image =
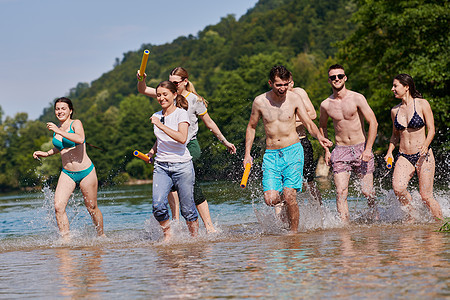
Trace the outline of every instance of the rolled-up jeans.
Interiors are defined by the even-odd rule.
[[[160,222],[168,220],[170,216],[169,215],[168,195],[173,185],[176,189],[179,197],[181,215],[185,218],[186,221],[196,221],[198,216],[194,201],[194,190],[195,174],[192,160],[186,162],[170,163],[172,162],[155,162],[153,177],[153,213],[156,220]]]

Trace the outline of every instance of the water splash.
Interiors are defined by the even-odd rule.
[[[349,184],[349,194],[348,201],[351,224],[360,225],[383,224],[387,225],[408,222],[408,213],[398,200],[392,189],[385,189],[380,184],[384,178],[380,180],[376,181],[376,205],[375,209],[369,208],[367,204],[367,200],[363,195],[360,186],[359,180],[351,180]],[[305,232],[333,228],[343,227],[345,225],[341,221],[336,206],[336,199],[332,197],[333,192],[329,190],[321,195],[327,197],[323,199],[323,204],[321,207],[309,192],[297,193],[297,200],[299,207],[299,232]],[[253,198],[252,206],[260,227],[265,234],[283,234],[287,233],[288,225],[279,218],[273,207],[265,205],[262,194],[257,197]],[[415,187],[409,189],[412,196],[411,206],[412,206],[411,216],[416,224],[431,223],[435,221],[429,210],[422,201],[420,194]],[[443,190],[435,191],[434,196],[439,203],[443,212],[444,217],[450,216],[450,203],[449,190]],[[258,194],[254,193],[251,195],[255,196]]]

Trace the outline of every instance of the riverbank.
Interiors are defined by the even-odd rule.
[[[130,180],[122,184],[125,185],[137,185],[152,184],[153,180],[149,179],[150,180],[136,179],[130,179]]]

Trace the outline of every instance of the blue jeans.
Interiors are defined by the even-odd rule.
[[[192,161],[180,163],[160,162],[155,162],[153,177],[153,214],[157,221],[161,222],[169,219],[169,214],[168,195],[171,190],[172,186],[174,186],[178,193],[179,198],[181,215],[188,221],[196,221],[198,216],[194,201],[194,190],[195,174]]]

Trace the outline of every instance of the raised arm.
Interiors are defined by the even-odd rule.
[[[148,87],[145,82],[146,80],[146,76],[147,76],[144,72],[143,76],[143,80],[139,81],[139,79],[137,85],[138,92],[147,96],[154,98],[156,98],[156,89],[151,87]],[[137,74],[137,78],[140,79],[139,70],[138,70]]]
[[[227,140],[223,135],[217,125],[207,112],[204,114],[198,116],[202,119],[202,120],[208,129],[212,131],[213,133],[218,139],[221,142],[228,148],[229,153],[234,154],[236,153],[236,149],[235,145],[227,141]]]

